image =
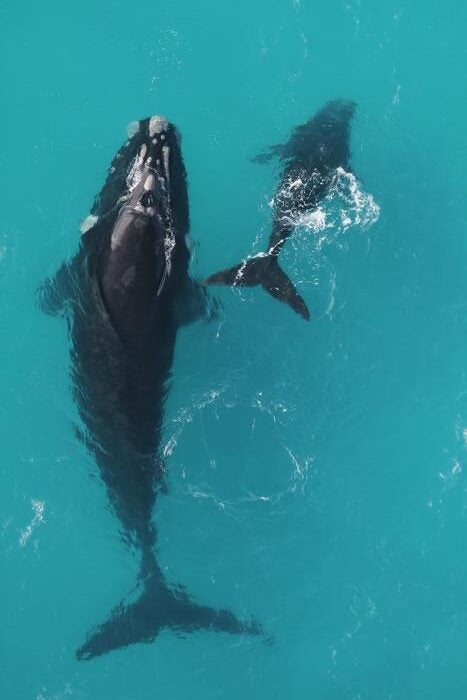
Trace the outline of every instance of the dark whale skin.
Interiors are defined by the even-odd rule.
[[[108,620],[93,630],[77,652],[78,659],[88,659],[137,642],[151,642],[164,627],[186,631],[202,628],[233,633],[258,633],[260,629],[255,622],[243,622],[229,611],[196,604],[182,587],[168,584],[156,560],[157,534],[152,515],[157,499],[166,489],[160,446],[164,411],[178,328],[211,313],[205,290],[190,277],[187,238],[189,227],[187,180],[177,129],[162,116],[138,121],[131,136],[113,159],[105,184],[94,202],[75,258],[63,264],[55,276],[44,283],[38,296],[44,312],[65,316],[69,325],[72,387],[83,425],[76,431],[94,457],[126,543],[140,550],[139,598],[114,607]]]
[[[204,285],[255,286],[260,285],[273,297],[284,303],[306,320],[310,320],[310,313],[306,303],[279,264],[278,257],[285,243],[295,228],[289,217],[292,211],[296,214],[311,211],[318,207],[320,200],[325,196],[338,168],[348,169],[350,156],[349,144],[351,123],[355,112],[355,103],[343,100],[335,100],[328,103],[304,124],[294,128],[287,143],[273,146],[254,158],[254,162],[265,163],[276,157],[282,165],[280,180],[274,200],[274,215],[267,250],[235,266],[216,273],[204,280]]]

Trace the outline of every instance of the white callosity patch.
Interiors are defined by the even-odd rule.
[[[44,518],[45,506],[44,502],[37,500],[32,499],[31,503],[34,514],[33,518],[29,524],[21,533],[19,540],[19,544],[22,548],[26,545],[32,534],[37,525],[44,522]]]
[[[136,156],[129,171],[126,181],[128,189],[127,196],[131,194],[139,184],[149,169],[150,170],[154,170],[151,168],[152,160],[151,156],[147,157],[148,153],[148,149],[147,144],[143,143],[138,154]],[[168,174],[169,152],[168,147],[164,146],[162,149],[164,161],[164,165],[167,174],[166,179],[168,183]],[[157,160],[155,165],[160,165],[159,160]],[[155,190],[155,182],[154,186],[150,189]]]
[[[170,147],[168,143],[162,145],[166,139],[169,124],[166,118],[161,116],[154,116],[149,119],[148,134],[150,141],[142,144],[130,167],[126,180],[127,192],[121,199],[122,204],[132,202],[132,209],[137,212],[151,216],[159,214],[165,222],[166,232],[164,240],[164,251],[166,263],[166,274],[170,274],[172,257],[176,242],[170,209]],[[143,192],[155,192],[157,188],[158,180],[162,191],[165,195],[159,203],[161,210],[157,211],[154,205],[145,206],[142,198]],[[111,241],[112,250],[121,245],[122,231],[117,223]],[[160,158],[156,157],[153,165],[153,155],[160,155]],[[152,156],[148,155],[151,149]],[[155,146],[157,151],[152,150]]]
[[[147,191],[154,191],[156,186],[155,179],[154,175],[152,173],[147,176],[147,177],[144,184],[144,190]]]
[[[133,121],[128,124],[127,129],[127,134],[130,139],[139,131],[140,125],[139,121]]]
[[[149,135],[152,137],[157,134],[161,134],[168,130],[168,121],[164,116],[155,115],[150,118],[149,125]]]
[[[152,163],[153,159],[148,152],[148,143],[142,143],[139,153],[135,157],[128,173],[126,180],[128,191],[124,198],[127,199],[139,184],[144,176],[148,169],[154,171]],[[148,128],[148,135],[153,146],[157,146],[158,143],[164,141],[169,127],[169,121],[163,116],[156,115],[150,118]],[[164,186],[169,183],[169,167],[170,151],[169,146],[164,145],[161,149],[162,158],[164,170],[164,177],[160,178]],[[160,166],[160,159],[156,158],[155,166]],[[141,123],[137,122],[139,128]]]
[[[163,146],[162,148],[163,162],[166,179],[168,184],[170,184],[170,173],[169,168],[170,150],[169,146]]]
[[[81,234],[85,233],[89,230],[97,223],[98,219],[98,217],[94,215],[90,214],[85,218],[81,224],[80,229]]]
[[[176,244],[175,234],[171,225],[168,225],[167,232],[164,241],[164,247],[166,262],[166,273],[170,275],[172,255]],[[162,149],[163,165],[165,177],[161,179],[161,184],[165,187],[166,183],[168,186],[167,192],[170,196],[170,147],[166,144]],[[161,135],[161,141],[165,138],[164,134]],[[160,165],[159,161],[157,165]]]
[[[143,144],[139,152],[136,156],[131,167],[126,180],[129,195],[135,189],[140,182],[144,173],[145,159],[147,152],[147,148],[146,144]]]

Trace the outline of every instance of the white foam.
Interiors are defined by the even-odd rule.
[[[310,229],[316,232],[325,230],[326,228],[330,228],[332,224],[327,221],[327,214],[324,208],[318,206],[318,208],[308,213],[297,218],[297,224],[300,226],[305,226]]]
[[[167,274],[170,275],[171,270],[172,258],[172,254],[176,244],[175,236],[172,231],[170,227],[169,227],[166,235],[164,239],[164,247],[166,262],[166,266]]]
[[[282,209],[282,220],[285,225],[289,225],[295,228],[304,228],[316,234],[333,229],[333,236],[327,235],[320,240],[332,240],[349,229],[355,227],[365,230],[378,221],[380,214],[380,208],[371,194],[364,191],[354,174],[340,167],[337,168],[326,195],[315,209],[303,212],[297,210],[297,197],[300,197],[300,189],[308,184],[299,178],[286,182],[269,206]],[[319,178],[318,174],[312,174],[310,178]],[[288,202],[291,203],[288,211]]]
[[[355,175],[351,172],[347,172],[342,168],[337,168],[335,176],[326,200],[336,195],[341,199],[344,205],[342,209],[342,219],[344,230],[352,225],[361,225],[364,229],[374,224],[379,218],[380,212],[380,208],[371,194],[363,191]]]
[[[19,544],[22,548],[26,545],[32,534],[37,525],[44,522],[44,518],[45,506],[44,502],[37,500],[31,500],[31,505],[34,513],[34,517],[30,523],[21,533],[19,540]]]

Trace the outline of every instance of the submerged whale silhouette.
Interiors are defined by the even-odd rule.
[[[62,265],[56,275],[42,286],[38,299],[47,313],[65,315],[69,323],[71,343],[71,372],[75,398],[84,427],[78,433],[94,457],[114,511],[120,521],[125,541],[141,550],[141,566],[138,579],[139,597],[120,604],[112,610],[109,619],[91,632],[86,641],[76,652],[79,659],[88,659],[136,642],[151,642],[163,628],[189,631],[202,628],[233,633],[259,633],[260,627],[254,622],[243,622],[227,609],[215,609],[195,603],[181,586],[169,585],[156,560],[157,535],[152,516],[157,496],[165,490],[163,465],[160,450],[164,404],[174,353],[177,331],[183,325],[210,314],[210,307],[205,290],[188,276],[189,252],[186,241],[189,227],[188,197],[185,171],[178,132],[164,117],[156,116],[136,123],[130,138],[115,156],[104,185],[85,223],[78,252],[72,260]]]
[[[203,281],[205,285],[255,286],[260,285],[273,297],[288,305],[306,320],[310,319],[309,309],[292,282],[279,265],[278,257],[282,248],[294,229],[291,212],[296,214],[310,211],[316,208],[321,200],[325,196],[338,168],[349,169],[349,142],[351,122],[355,111],[355,103],[338,99],[328,103],[310,120],[293,130],[290,138],[285,144],[273,146],[252,160],[262,164],[276,157],[283,163],[282,175],[274,200],[274,217],[267,250],[235,266],[214,274]]]

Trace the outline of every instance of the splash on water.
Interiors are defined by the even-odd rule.
[[[290,198],[291,206],[290,210],[284,217],[284,223],[298,229],[303,229],[317,235],[318,247],[328,244],[347,232],[351,228],[359,227],[363,232],[378,221],[380,214],[380,208],[371,193],[365,192],[354,174],[338,167],[326,194],[321,201],[319,206],[312,210],[305,212],[298,212],[292,203],[297,201],[297,190],[303,189],[305,191],[308,184],[299,178],[291,182],[286,182],[274,199],[270,202],[270,206],[274,206],[279,197],[282,205]],[[309,177],[316,178],[318,174],[314,173]]]
[[[31,536],[34,530],[40,523],[44,522],[45,504],[41,501],[32,499],[31,504],[34,515],[31,521],[27,526],[21,533],[19,540],[20,547],[24,547],[27,543]]]
[[[204,392],[201,397],[197,398],[192,405],[182,407],[171,421],[173,428],[169,437],[162,451],[164,458],[171,457],[178,446],[178,441],[183,431],[188,424],[192,423],[197,413],[201,411],[210,404],[215,404],[222,392],[222,389],[211,389]]]
[[[63,690],[53,694],[54,695],[49,695],[47,690],[44,686],[41,692],[36,696],[36,700],[62,700],[73,695],[73,691],[71,685],[67,682]]]

